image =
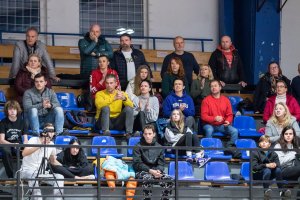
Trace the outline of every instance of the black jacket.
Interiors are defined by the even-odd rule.
[[[237,50],[235,49],[232,50],[233,58],[232,63],[230,68],[229,65],[226,59],[221,50],[217,49],[216,49],[212,54],[209,61],[209,66],[210,64],[215,79],[225,82],[227,84],[236,84],[240,82],[241,81],[245,81],[243,71],[243,66],[240,55],[239,55]]]
[[[110,66],[117,71],[119,77],[120,83],[122,90],[125,90],[127,86],[127,63],[125,58],[121,50],[121,48],[113,53],[113,57]],[[135,66],[136,72],[140,65],[145,65],[149,66],[145,59],[143,52],[132,47],[132,53],[131,55],[133,59]],[[153,77],[152,74],[150,67],[149,68],[151,73],[151,77]]]
[[[253,169],[253,173],[259,172],[266,168],[266,164],[271,163],[276,163],[276,166],[279,167],[280,167],[280,162],[277,154],[273,151],[269,151],[266,155],[264,151],[255,151],[254,150],[252,159]]]
[[[159,170],[162,172],[164,171],[164,167],[165,163],[164,158],[164,149],[156,149],[138,148],[142,146],[144,147],[147,146],[151,147],[155,146],[157,147],[162,146],[156,142],[155,138],[152,143],[148,144],[143,137],[142,137],[140,142],[138,143],[134,149],[133,154],[133,167],[136,173],[139,172],[143,171],[147,172],[151,169]]]
[[[71,154],[66,151],[70,151],[68,147],[67,149],[63,151],[58,154],[57,155],[57,161],[61,163],[63,166],[68,168],[72,166],[72,167],[83,168],[89,165],[88,161],[83,151],[80,151],[77,156],[71,156]]]

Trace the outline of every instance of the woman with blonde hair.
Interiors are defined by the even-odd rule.
[[[170,121],[167,126],[165,130],[165,139],[167,143],[167,145],[172,146],[195,147],[199,147],[199,140],[196,134],[193,134],[192,130],[185,124],[185,120],[184,115],[180,109],[174,109],[171,114]],[[197,151],[195,160],[199,166],[203,164],[203,160],[204,152],[202,151]],[[181,155],[185,152],[187,157],[186,160],[188,162],[193,162],[192,154],[192,150],[181,151],[177,152]]]
[[[127,93],[129,98],[133,101],[137,96],[141,95],[140,85],[143,80],[146,80],[151,81],[150,68],[146,65],[141,65],[137,70],[136,76],[130,80],[129,81],[125,92]]]
[[[163,98],[166,98],[170,93],[173,89],[173,84],[175,79],[182,79],[186,83],[188,83],[188,81],[186,78],[184,69],[183,64],[180,58],[176,57],[175,57],[171,59],[167,69],[167,71],[164,75],[162,79],[162,94]],[[185,88],[184,88],[187,93],[189,93],[189,86],[190,85],[186,84]]]
[[[211,68],[208,64],[204,64],[202,65],[201,65],[199,74],[198,75],[196,80],[193,80],[191,87],[191,91],[190,93],[194,101],[196,113],[198,113],[200,110],[201,103],[203,99],[211,93],[210,87],[210,83],[214,78]]]
[[[295,117],[291,115],[289,110],[287,106],[282,102],[280,102],[275,104],[274,110],[271,118],[267,121],[265,133],[266,135],[270,136],[270,140],[273,145],[276,141],[277,142],[284,127],[288,126],[292,126],[295,130],[298,137],[300,137],[300,129]]]

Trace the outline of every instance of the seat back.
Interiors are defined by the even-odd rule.
[[[250,179],[250,163],[248,162],[243,162],[241,166],[240,175],[247,181],[251,180]]]
[[[75,138],[74,136],[64,136],[60,135],[62,136],[56,136],[55,138],[55,142],[53,142],[57,145],[67,145],[69,144],[71,140]]]
[[[0,112],[0,121],[5,118],[5,113],[4,112]]]
[[[178,179],[181,180],[194,178],[193,167],[191,164],[185,161],[178,161]],[[171,177],[175,178],[176,171],[175,170],[175,161],[171,161],[169,164],[168,173]]]
[[[128,142],[128,146],[134,146],[139,142],[140,142],[141,137],[131,137]],[[132,157],[133,155],[133,149],[132,148],[128,148],[127,151],[127,155],[128,157]]]
[[[216,138],[202,138],[200,143],[203,147],[208,148],[223,148],[223,145],[220,139]],[[222,154],[223,151],[221,150],[205,150],[205,154]]]
[[[62,108],[66,109],[67,108],[78,108],[76,100],[74,93],[60,92],[58,93],[56,93],[58,100],[60,103],[62,107]]]
[[[2,104],[6,103],[6,97],[4,91],[0,90],[0,104]]]
[[[230,176],[230,172],[228,166],[226,162],[208,162],[205,166],[204,179],[207,180],[216,181],[220,181],[231,180]]]
[[[114,138],[109,136],[94,136],[92,140],[92,145],[105,146],[116,146],[116,143]],[[108,155],[114,156],[118,156],[119,155],[116,148],[108,148],[102,147],[104,148],[100,148],[100,156],[102,157]],[[91,154],[94,156],[98,155],[97,154],[97,148],[92,148],[91,150]]]
[[[237,148],[257,148],[257,146],[254,140],[252,139],[237,139],[235,142]],[[244,159],[249,159],[250,157],[249,151],[245,150],[241,150],[243,160]]]
[[[244,99],[239,96],[226,96],[229,98],[232,108],[234,114],[238,111],[237,108],[238,104],[242,101],[244,101],[242,100]]]
[[[254,118],[250,116],[236,116],[234,119],[233,126],[239,130],[252,130],[256,131],[256,124]]]

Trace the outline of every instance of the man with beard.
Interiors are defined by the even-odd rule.
[[[80,72],[81,78],[88,81],[92,70],[97,68],[98,66],[98,59],[101,55],[105,55],[111,58],[113,53],[112,47],[110,45],[101,34],[101,30],[100,25],[96,24],[92,25],[91,24],[90,30],[91,31],[87,32],[83,39],[79,39],[78,45],[80,52],[81,61],[80,66]]]
[[[147,65],[148,67],[148,63],[146,62],[144,54],[140,50],[136,49],[132,46],[132,39],[130,34],[125,33],[120,36],[120,48],[113,53],[113,59],[112,57],[111,67],[117,71],[119,76],[119,80],[121,85],[122,90],[125,90],[127,85],[128,81],[135,77],[137,69],[142,65]],[[153,78],[152,73],[150,67],[149,67],[151,75]]]

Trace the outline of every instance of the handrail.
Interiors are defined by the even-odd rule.
[[[78,33],[67,33],[49,32],[39,32],[39,34],[44,35],[51,35],[52,46],[55,46],[55,37],[60,35],[61,36],[84,36],[84,34]],[[156,48],[156,41],[159,40],[171,40],[171,41],[175,38],[171,37],[165,37],[147,36],[132,36],[133,39],[147,39],[152,40],[153,49],[155,50]],[[185,40],[192,41],[199,41],[201,45],[201,51],[204,52],[204,42],[209,42],[213,41],[213,39],[199,38],[184,38]],[[3,43],[3,39],[4,41],[2,34],[5,33],[20,33],[24,34],[24,32],[18,31],[1,31],[0,29],[0,43]],[[117,35],[103,35],[104,37],[111,38],[118,38],[121,36]]]

